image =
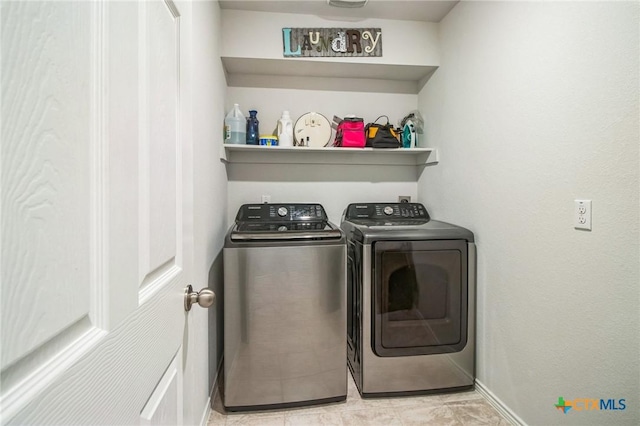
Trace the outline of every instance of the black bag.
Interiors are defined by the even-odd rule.
[[[383,115],[379,117],[372,123],[368,123],[365,129],[366,143],[366,147],[379,148],[400,148],[402,145],[399,139],[399,134],[389,122],[388,116]],[[382,117],[387,118],[387,123],[385,125],[376,123]]]

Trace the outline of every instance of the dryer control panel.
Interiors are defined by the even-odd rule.
[[[429,220],[430,218],[426,209],[421,203],[355,203],[349,205],[345,212],[345,220],[359,219],[382,220],[396,219],[407,220],[416,219],[424,222]]]

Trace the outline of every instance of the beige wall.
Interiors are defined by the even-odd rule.
[[[253,58],[283,59],[282,28],[292,27],[307,28],[343,27],[368,28],[382,28],[383,57],[349,57],[349,62],[413,65],[438,64],[438,53],[437,24],[424,22],[378,19],[342,20],[316,16],[281,13],[252,12],[235,10],[224,10],[222,56]],[[308,60],[326,61],[326,59],[304,58]]]
[[[401,195],[417,196],[417,172],[415,167],[384,167],[331,165],[321,164],[296,167],[292,165],[273,165],[233,164],[227,166],[228,183],[228,217],[230,224],[243,203],[260,203],[262,195],[270,195],[272,202],[319,202],[324,206],[333,222],[339,223],[342,212],[349,203],[369,201],[395,201]],[[437,24],[431,23],[373,19],[346,22],[308,15],[223,10],[223,35],[222,56],[271,59],[282,59],[282,27],[336,27],[348,25],[360,27],[381,27],[383,32],[383,58],[349,58],[349,62],[362,62],[380,64],[437,65],[439,56],[437,30]],[[269,76],[263,76],[266,87],[228,87],[225,99],[226,112],[237,102],[246,116],[249,109],[257,109],[261,133],[270,134],[275,128],[283,110],[289,110],[294,121],[303,114],[312,111],[321,113],[331,121],[334,115],[354,114],[369,122],[385,113],[395,125],[410,111],[417,109],[418,96],[414,93],[388,93],[388,84],[378,92],[339,91],[328,81],[309,80],[309,87],[304,87],[298,78],[292,80],[292,89],[267,88]],[[216,136],[211,142],[222,146],[222,139]],[[341,76],[337,75],[325,80],[341,80]]]
[[[224,116],[224,94],[226,90],[224,75],[219,58],[221,39],[220,9],[217,2],[198,2],[193,2],[192,43],[192,74],[185,77],[193,80],[192,107],[193,165],[194,180],[193,195],[194,274],[193,285],[196,290],[207,286],[217,294],[216,304],[207,310],[196,306],[188,314],[189,337],[184,346],[190,361],[185,367],[185,424],[198,424],[215,379],[216,370],[222,354],[221,329],[222,300],[222,273],[219,260],[222,252],[223,238],[226,231],[226,197],[227,189],[224,165],[219,160],[218,146],[212,142],[213,135],[220,134],[219,122]]]
[[[438,147],[441,163],[426,170],[418,184],[419,195],[434,217],[470,228],[478,238],[478,381],[528,424],[640,424],[639,279],[639,22],[638,3],[598,2],[460,2],[440,24],[441,52],[440,67],[419,95],[419,106],[426,118],[428,145]],[[553,407],[559,396],[566,398],[626,398],[627,410],[618,412],[560,412]],[[573,230],[574,199],[593,199],[593,231]]]

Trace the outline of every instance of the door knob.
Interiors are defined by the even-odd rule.
[[[205,308],[212,306],[215,300],[215,293],[207,288],[203,288],[198,292],[193,291],[192,285],[188,285],[185,289],[184,298],[184,305],[185,311],[190,311],[193,304],[196,303],[202,307]]]

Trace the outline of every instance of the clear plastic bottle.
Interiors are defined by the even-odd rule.
[[[283,111],[282,115],[278,122],[277,131],[279,146],[289,147],[293,146],[293,124],[288,111]]]
[[[225,126],[225,138],[224,142],[230,144],[246,144],[246,120],[239,107],[239,104],[234,104],[233,108],[227,115],[224,120]]]

